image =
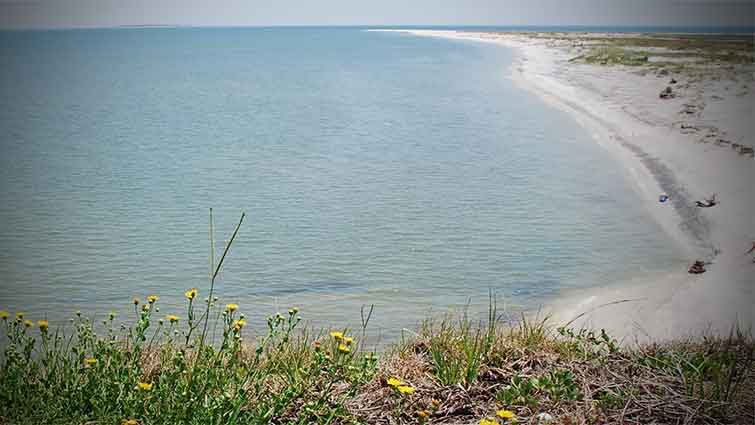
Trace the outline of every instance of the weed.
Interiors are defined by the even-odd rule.
[[[467,385],[474,383],[479,374],[481,366],[489,354],[496,338],[496,324],[497,316],[494,298],[491,295],[489,308],[488,321],[486,325],[479,324],[475,325],[464,315],[456,326],[450,319],[441,320],[439,326],[435,327],[432,322],[426,320],[421,334],[429,341],[429,351],[435,377],[444,385],[462,384]]]
[[[286,316],[280,313],[267,318],[267,332],[250,345],[246,343],[247,323],[237,304],[222,305],[214,294],[215,280],[243,221],[243,214],[218,263],[211,256],[210,293],[202,307],[199,290],[193,288],[185,291],[186,309],[184,315],[170,314],[162,318],[156,317],[160,297],[152,295],[132,301],[136,321],[130,326],[115,327],[113,313],[104,323],[105,333],[98,335],[91,321],[77,313],[73,319],[73,332],[67,335],[60,325],[53,332],[48,321],[41,321],[35,326],[21,314],[14,320],[4,313],[0,315],[6,345],[0,366],[0,421],[17,424],[60,423],[215,424],[266,423],[280,420],[295,423],[353,422],[354,418],[343,407],[343,400],[372,379],[377,367],[377,356],[359,351],[359,344],[346,332],[337,332],[336,336],[312,339],[306,330],[296,331],[301,320],[298,309],[292,308]],[[206,341],[208,324],[215,317],[214,327],[220,327],[222,338],[214,344]]]
[[[513,377],[510,384],[497,393],[496,398],[505,405],[517,405],[529,407],[534,410],[538,405],[545,397],[550,402],[557,402],[566,400],[571,401],[581,400],[584,396],[575,382],[573,373],[568,370],[556,370],[539,377],[526,378],[518,376]]]

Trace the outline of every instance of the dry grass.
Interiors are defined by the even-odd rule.
[[[134,388],[132,380],[156,383],[149,395],[136,392],[136,407],[105,395],[92,410],[89,399],[62,396],[52,399],[44,386],[32,385],[51,376],[35,365],[33,357],[2,365],[0,378],[9,392],[0,398],[0,423],[116,423],[118,418],[137,417],[139,424],[200,423],[232,423],[359,424],[476,424],[503,408],[515,412],[519,424],[544,423],[537,417],[546,414],[557,424],[616,423],[742,424],[755,422],[755,371],[753,367],[755,344],[750,334],[734,332],[727,337],[709,336],[622,349],[604,332],[552,328],[546,321],[522,319],[514,323],[500,323],[493,304],[488,321],[479,323],[449,318],[424,323],[415,337],[389,348],[376,364],[371,353],[353,353],[337,356],[338,337],[325,334],[312,335],[305,329],[294,333],[276,329],[292,329],[296,312],[288,322],[274,318],[270,337],[255,346],[242,346],[220,361],[226,351],[204,347],[205,354],[169,343],[144,348],[130,373],[115,374],[118,358],[127,360],[135,346],[117,345],[102,346],[93,356],[100,359],[97,368],[81,369],[75,365],[60,378],[65,386],[73,382],[96,383],[102,392],[126,379],[125,392]],[[214,400],[223,393],[228,405],[209,405],[201,400]],[[388,385],[389,378],[399,378],[407,391],[402,393],[396,385]],[[62,363],[68,357],[55,351],[50,358]],[[235,416],[229,416],[230,406],[238,406]],[[82,342],[93,342],[87,331]],[[227,387],[234,378],[239,385]]]
[[[753,369],[753,342],[750,336],[736,333],[727,338],[708,337],[626,349],[619,348],[608,336],[564,330],[556,332],[543,323],[530,324],[524,321],[512,328],[497,329],[494,343],[481,360],[478,379],[471,383],[441,384],[435,373],[437,367],[430,352],[436,334],[425,334],[383,359],[375,379],[364,387],[347,404],[347,408],[356,416],[371,424],[418,423],[416,412],[424,410],[431,414],[427,423],[450,424],[476,423],[500,408],[516,411],[519,423],[538,423],[537,415],[547,413],[558,423],[754,423],[755,373]],[[418,390],[412,397],[397,397],[384,382],[391,376],[401,377]],[[533,388],[525,389],[530,382],[538,383]]]

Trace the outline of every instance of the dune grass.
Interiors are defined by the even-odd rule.
[[[557,423],[752,423],[755,398],[752,337],[743,333],[624,348],[604,332],[553,328],[545,321],[520,320],[512,324],[495,319],[475,324],[464,318],[426,321],[415,336],[378,355],[364,350],[362,342],[343,329],[314,334],[301,327],[298,309],[268,317],[266,330],[253,341],[246,336],[251,332],[234,303],[223,306],[209,300],[222,330],[222,340],[201,345],[201,335],[187,338],[197,323],[189,324],[199,293],[188,290],[186,316],[155,317],[159,299],[155,295],[134,304],[135,321],[131,327],[116,328],[112,315],[99,335],[90,321],[76,314],[73,335],[51,330],[47,321],[33,323],[23,316],[0,312],[5,349],[0,367],[0,424],[231,424],[486,423],[539,423],[551,417]]]
[[[551,327],[546,320],[532,321],[523,318],[515,323],[479,324],[471,329],[464,319],[453,325],[447,321],[435,327],[426,326],[416,339],[395,349],[380,362],[377,377],[361,394],[361,398],[350,402],[354,411],[361,411],[367,423],[417,423],[417,412],[428,412],[431,423],[507,423],[495,414],[503,410],[515,413],[518,423],[541,423],[550,418],[556,423],[752,423],[755,381],[752,359],[755,346],[749,334],[734,332],[727,337],[704,337],[642,346],[622,347],[604,331],[577,330]],[[400,377],[418,389],[409,409],[406,402],[391,399],[384,383],[391,376]],[[463,373],[456,373],[453,380],[448,379],[449,362],[462,371],[474,369],[477,373],[472,381]],[[401,406],[403,415],[396,417],[396,406]],[[473,362],[468,355],[472,351],[477,357]]]
[[[727,337],[708,337],[623,348],[605,332],[552,327],[547,320],[522,319],[506,323],[499,316],[492,296],[487,320],[477,322],[452,316],[425,321],[415,335],[378,354],[365,350],[365,333],[372,311],[362,314],[362,328],[357,338],[348,328],[314,333],[302,326],[298,308],[268,317],[266,326],[251,328],[236,303],[221,303],[213,281],[243,220],[243,215],[218,264],[211,255],[210,284],[207,298],[194,288],[184,291],[186,310],[182,315],[159,316],[160,297],[153,295],[133,300],[133,323],[116,327],[114,313],[99,327],[77,312],[68,328],[42,320],[33,323],[25,314],[0,311],[0,346],[4,347],[0,365],[0,424],[422,424],[429,423],[493,425],[508,423],[752,423],[755,398],[754,344],[750,334],[734,331]],[[216,340],[206,338],[210,325],[223,335]]]

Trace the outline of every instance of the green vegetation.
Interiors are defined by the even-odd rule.
[[[572,59],[572,61],[580,60],[588,63],[606,65],[616,65],[618,64],[630,66],[636,66],[648,64],[648,53],[627,50],[616,47],[603,47],[594,49],[588,54]]]
[[[555,38],[582,50],[584,52],[570,61],[604,65],[649,66],[656,68],[669,67],[679,71],[689,67],[693,68],[710,66],[711,64],[728,65],[752,65],[755,59],[755,45],[752,36],[719,35],[648,34],[619,36],[604,36],[588,34],[540,34],[531,36],[535,38]]]
[[[191,322],[199,292],[188,290],[186,315],[157,319],[158,296],[134,304],[135,323],[130,327],[116,329],[112,314],[105,322],[105,332],[97,335],[91,322],[75,314],[73,335],[51,330],[47,322],[32,323],[22,313],[14,318],[1,311],[5,349],[0,370],[0,424],[251,424],[274,423],[309,424],[406,423],[504,423],[516,419],[520,423],[536,422],[538,417],[554,417],[578,423],[634,422],[752,423],[755,375],[752,364],[755,347],[751,337],[738,333],[727,338],[707,338],[622,349],[607,334],[567,329],[552,330],[545,321],[531,323],[523,319],[514,327],[495,320],[472,324],[468,319],[427,322],[418,335],[378,356],[362,349],[363,343],[342,330],[314,335],[301,328],[298,309],[268,317],[267,330],[252,343],[244,342],[249,329],[235,304],[217,305],[217,300],[209,303],[224,337],[215,344],[201,344],[201,336],[186,338],[200,322]]]
[[[755,400],[754,344],[750,335],[734,332],[727,338],[712,337],[622,349],[605,331],[554,329],[544,320],[519,319],[516,323],[504,323],[498,315],[492,296],[488,319],[478,323],[466,318],[425,321],[418,334],[380,354],[365,351],[365,333],[372,311],[362,317],[362,329],[358,340],[346,328],[314,334],[301,326],[298,308],[267,318],[266,330],[255,337],[236,303],[220,304],[213,283],[243,220],[243,216],[217,266],[211,258],[210,289],[204,303],[197,288],[185,291],[186,310],[180,315],[158,316],[160,300],[155,294],[133,301],[133,324],[116,327],[114,313],[98,328],[79,313],[74,314],[72,331],[43,320],[33,323],[25,314],[0,311],[0,343],[4,348],[0,366],[0,424],[317,424],[478,423],[484,425],[511,423],[541,423],[551,418],[557,423],[752,423]],[[209,324],[220,329],[223,336],[216,341],[206,338]]]
[[[223,337],[219,347],[191,345],[178,338],[176,332],[180,327],[189,335],[191,327],[190,320],[182,327],[183,318],[171,316],[156,322],[154,314],[159,301],[150,301],[140,306],[135,303],[136,324],[118,333],[113,326],[113,315],[108,319],[105,335],[96,336],[89,320],[76,317],[76,335],[66,336],[57,332],[51,333],[45,323],[40,323],[38,335],[34,335],[31,323],[20,319],[3,321],[9,343],[5,353],[0,380],[0,409],[7,417],[5,422],[22,424],[89,423],[115,424],[126,423],[194,424],[221,423],[266,423],[284,418],[295,423],[325,422],[327,418],[338,416],[349,422],[350,415],[341,407],[345,398],[374,375],[376,358],[369,354],[360,354],[351,337],[331,338],[318,346],[306,332],[294,333],[300,318],[296,309],[268,318],[268,331],[253,349],[242,345],[245,322],[232,303],[226,306],[218,319],[222,325]],[[188,291],[187,318],[192,316],[196,292]]]

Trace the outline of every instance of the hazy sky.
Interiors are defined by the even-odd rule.
[[[527,25],[646,25],[747,26],[755,25],[755,0],[371,0],[164,0],[0,0],[0,27],[80,27],[134,25],[313,25]]]

